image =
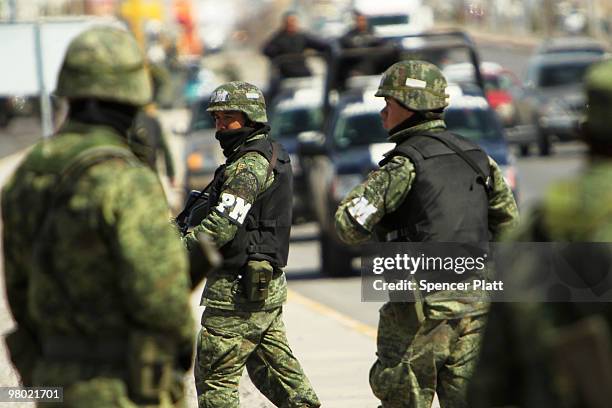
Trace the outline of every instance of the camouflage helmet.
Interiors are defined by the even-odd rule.
[[[431,111],[445,108],[448,104],[448,99],[449,95],[446,92],[447,82],[442,73],[435,65],[424,61],[413,60],[411,61],[401,61],[388,68],[383,74],[378,90],[375,95],[381,97],[390,97],[396,100],[408,109],[415,111]]]
[[[145,67],[145,61],[141,51],[134,39],[127,31],[117,28],[105,26],[96,26],[85,31],[72,40],[67,50],[59,76],[55,94],[72,99],[79,98],[93,98],[139,106],[145,105],[151,101],[152,95],[150,78]]]
[[[238,81],[232,81],[217,87],[211,96],[207,110],[208,112],[221,111],[239,111],[244,113],[252,122],[267,123],[266,107],[264,97],[262,93],[256,86],[246,82]]]
[[[610,132],[610,119],[612,116],[612,60],[598,63],[591,67],[588,72],[585,79],[585,88],[587,96],[588,106],[586,113],[586,117],[585,128],[588,133],[588,137],[592,140],[600,140],[612,143],[612,132]]]

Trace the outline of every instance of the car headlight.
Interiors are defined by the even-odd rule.
[[[332,187],[334,200],[338,202],[345,198],[351,190],[362,182],[363,180],[362,176],[357,174],[349,174],[345,175],[338,175],[334,178]]]
[[[187,158],[187,166],[190,171],[195,172],[199,171],[203,166],[204,160],[202,156],[199,152],[192,152]]]
[[[217,168],[220,163],[215,153],[214,149],[205,148],[203,149],[195,150],[190,153],[187,157],[186,162],[188,170],[193,173],[202,173],[213,172]]]
[[[515,109],[512,103],[500,103],[495,109],[496,112],[504,124],[511,124],[515,114]]]

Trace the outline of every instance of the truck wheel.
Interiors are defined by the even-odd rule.
[[[538,147],[539,155],[542,156],[549,156],[551,153],[551,145],[550,136],[545,133],[541,131],[538,134]]]

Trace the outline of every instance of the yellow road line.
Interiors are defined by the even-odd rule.
[[[304,306],[322,315],[335,320],[346,327],[347,327],[364,335],[372,338],[376,338],[376,328],[360,322],[336,310],[300,294],[292,290],[288,290],[288,299]]]

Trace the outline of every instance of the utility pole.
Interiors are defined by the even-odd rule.
[[[598,0],[588,0],[587,5],[588,24],[589,32],[592,36],[597,37],[601,37],[602,33],[601,26],[602,21],[601,16],[601,9]]]
[[[9,17],[9,21],[12,23],[16,21],[17,19],[17,4],[16,0],[8,0]]]
[[[544,35],[549,37],[553,35],[555,30],[556,16],[556,9],[554,0],[543,0],[543,27],[542,27]]]

